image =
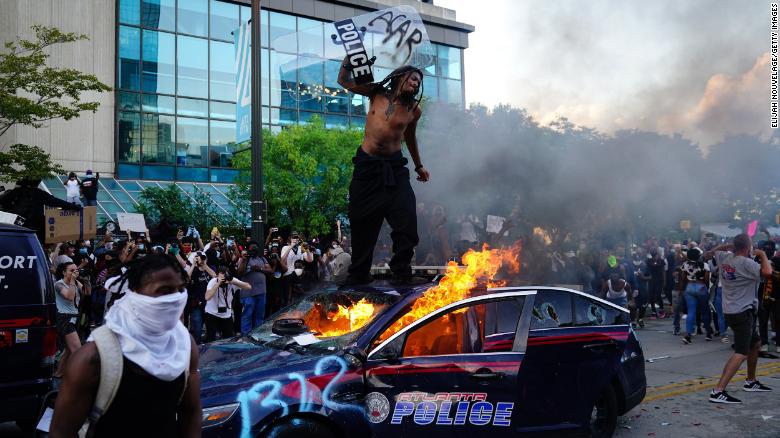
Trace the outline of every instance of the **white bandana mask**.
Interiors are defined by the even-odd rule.
[[[116,301],[106,314],[105,323],[117,336],[124,356],[152,375],[164,381],[172,381],[178,377],[189,367],[191,348],[191,336],[179,319],[187,301],[187,292],[174,293],[155,298],[147,296],[128,290],[122,298]]]

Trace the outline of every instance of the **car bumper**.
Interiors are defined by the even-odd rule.
[[[40,409],[43,398],[52,388],[52,383],[51,379],[42,379],[37,380],[0,384],[0,422],[9,421],[33,421],[37,420],[40,413]]]
[[[644,398],[646,394],[646,386],[643,386],[633,394],[627,396],[625,400],[625,404],[622,415],[629,411],[641,403]]]

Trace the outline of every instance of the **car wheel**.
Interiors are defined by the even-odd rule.
[[[337,434],[329,427],[325,424],[319,421],[307,418],[290,418],[272,426],[270,430],[262,436],[269,438],[297,438],[301,437],[324,438],[337,438]]]
[[[617,421],[617,413],[618,409],[615,391],[611,385],[607,385],[604,390],[594,404],[592,410],[590,422],[590,436],[593,438],[604,438],[611,437],[616,429]]]

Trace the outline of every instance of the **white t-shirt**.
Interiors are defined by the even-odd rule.
[[[239,288],[231,284],[225,288],[219,287],[214,295],[207,301],[205,309],[206,313],[207,313],[220,318],[231,318],[233,314],[232,308],[232,304],[234,292],[239,290]],[[210,290],[218,282],[218,278],[216,277],[210,280],[207,286],[207,290]],[[218,312],[219,307],[225,307],[226,311],[222,313]]]
[[[287,267],[287,271],[283,274],[284,276],[291,275],[294,271],[295,267],[294,266],[296,260],[304,260],[304,253],[299,244],[297,251],[298,251],[297,255],[294,251],[296,250],[291,249],[288,253],[286,261]],[[283,247],[280,254],[285,254],[283,253],[292,246],[288,245]]]
[[[79,184],[77,180],[68,180],[65,185],[66,185],[66,196],[70,198],[71,197],[79,197],[80,195],[80,189]]]

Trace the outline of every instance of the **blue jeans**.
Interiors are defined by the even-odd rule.
[[[718,323],[718,329],[722,337],[727,335],[727,328],[723,311],[722,304],[722,287],[717,287],[713,302],[715,309],[717,319]]]
[[[191,310],[190,317],[190,329],[191,333],[195,340],[197,344],[200,344],[201,342],[203,330],[203,311],[200,306],[196,306]]]
[[[697,311],[702,315],[703,323],[709,335],[711,330],[710,323],[710,313],[708,303],[709,295],[705,286],[698,283],[691,283],[686,287],[685,294],[685,298],[687,306],[687,311],[686,330],[689,335],[696,333],[696,319]]]
[[[253,329],[259,326],[264,321],[266,295],[264,294],[254,296],[241,298],[242,305],[241,324],[241,331],[242,335],[246,335]]]

